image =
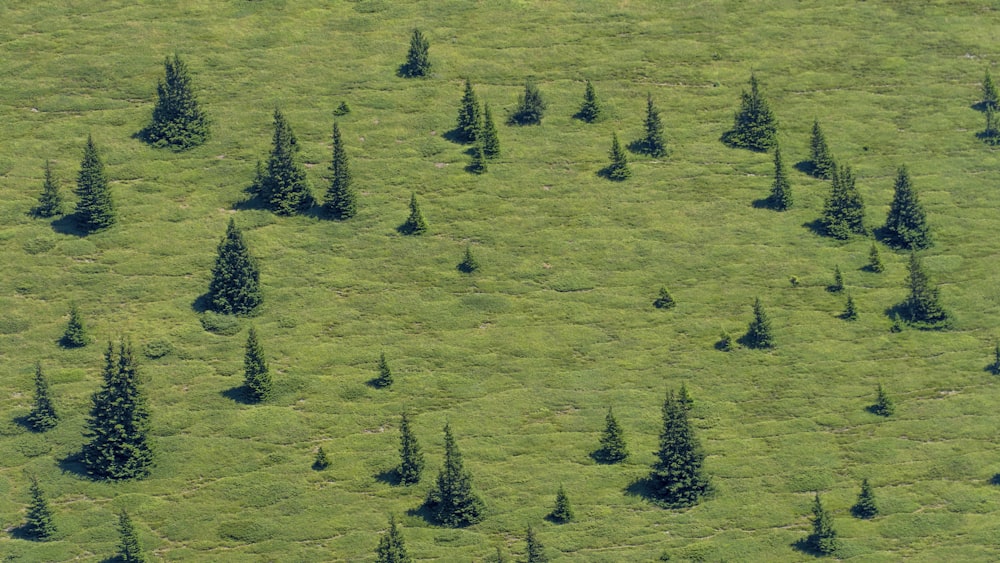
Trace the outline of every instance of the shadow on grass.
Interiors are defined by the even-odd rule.
[[[985,368],[982,370],[993,375],[1000,375],[1000,362],[995,361],[983,367]]]
[[[989,482],[990,484],[1000,486],[1000,473],[996,473],[998,474],[993,475]]]
[[[970,105],[970,109],[981,112],[985,112],[987,108],[987,103],[984,101],[980,101]]]
[[[193,311],[200,314],[205,312],[211,310],[211,306],[210,293],[206,292],[206,293],[200,295],[191,303],[191,307]]]
[[[751,204],[753,208],[758,209],[768,209],[776,211],[783,211],[783,209],[778,209],[773,199],[770,196],[765,198],[761,198],[753,200]]]
[[[894,325],[904,324],[908,327],[923,331],[939,331],[946,330],[952,327],[953,319],[949,316],[939,321],[931,322],[914,320],[909,307],[905,302],[901,302],[886,308],[883,313],[893,321]]]
[[[436,526],[440,524],[434,515],[427,503],[428,502],[424,502],[419,506],[406,511],[407,516],[420,518],[429,524]]]
[[[383,389],[387,388],[392,384],[387,384],[378,377],[374,377],[366,381],[365,384],[370,387],[376,389]]]
[[[86,236],[88,232],[80,228],[78,222],[76,214],[66,214],[59,218],[52,221],[51,223],[51,227],[56,233],[60,234],[76,236],[81,238]]]
[[[812,161],[808,160],[804,160],[796,163],[793,166],[796,170],[802,173],[810,176],[815,177],[815,167]]]
[[[9,529],[9,534],[12,539],[40,542],[55,540],[57,538],[40,539],[35,536],[30,530],[26,523]]]
[[[599,177],[610,181],[617,182],[622,182],[629,178],[627,177],[613,177],[611,173],[612,166],[609,165],[597,171],[596,174]]]
[[[589,455],[596,463],[603,465],[613,465],[625,463],[625,459],[619,459],[611,457],[605,449],[602,448],[597,450],[592,451]]]
[[[802,553],[816,557],[823,557],[826,555],[818,550],[816,546],[816,541],[812,535],[802,538],[790,544],[792,548]]]
[[[722,134],[719,139],[722,143],[731,148],[749,150],[758,153],[768,153],[768,148],[760,148],[748,146],[738,142],[736,138],[736,133],[733,129]]]
[[[37,434],[42,434],[49,429],[39,429],[34,426],[30,421],[29,415],[23,415],[12,418],[12,420],[16,425],[20,426],[25,430],[32,433]]]
[[[240,385],[226,390],[220,393],[223,397],[227,398],[239,404],[248,405],[254,404],[257,402],[253,400],[248,388],[244,385]]]
[[[91,475],[87,472],[86,467],[82,464],[81,454],[77,452],[58,460],[57,465],[63,473],[69,473],[81,478],[92,479]]]
[[[802,227],[809,229],[814,234],[818,236],[827,236],[827,233],[825,227],[820,219],[816,219],[816,220],[802,224]]]
[[[374,477],[377,481],[394,487],[403,485],[398,470],[394,466],[394,468],[382,471],[374,475]]]
[[[662,507],[662,501],[654,494],[653,481],[648,477],[642,477],[634,481],[627,486],[624,491],[627,496],[638,497]]]
[[[470,142],[462,133],[458,128],[454,128],[442,134],[441,137],[446,140],[453,143],[463,145],[470,144]]]

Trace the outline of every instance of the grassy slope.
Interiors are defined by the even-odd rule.
[[[369,560],[390,512],[400,515],[413,556],[454,560],[486,556],[500,543],[521,554],[524,526],[535,522],[548,549],[582,561],[649,560],[662,554],[711,560],[808,560],[790,545],[806,534],[812,491],[821,490],[850,555],[865,560],[996,559],[997,470],[995,379],[982,371],[997,334],[995,170],[998,156],[974,138],[982,116],[971,109],[984,68],[1000,55],[991,50],[1000,16],[987,3],[781,2],[338,2],[321,9],[299,1],[186,1],[159,6],[110,1],[66,3],[8,2],[1,8],[0,187],[0,370],[0,526],[17,526],[28,498],[25,471],[37,473],[53,499],[62,541],[42,545],[0,537],[0,551],[22,560],[99,560],[115,550],[114,509],[128,506],[147,546],[165,560]],[[885,275],[864,273],[869,241],[841,243],[817,237],[805,225],[817,218],[827,185],[794,172],[795,208],[783,215],[750,206],[769,190],[771,158],[719,144],[750,70],[756,70],[779,118],[787,161],[805,159],[812,118],[820,118],[836,156],[855,166],[872,225],[884,220],[896,166],[908,164],[938,240],[924,260],[958,319],[954,331],[889,333],[883,310],[904,298],[905,256],[884,251]],[[282,392],[269,406],[240,406],[222,394],[239,383],[245,331],[231,338],[203,332],[191,303],[205,290],[216,244],[270,139],[270,113],[279,104],[297,132],[318,195],[325,187],[332,110],[343,99],[354,109],[341,121],[361,198],[360,216],[343,225],[243,209],[235,214],[262,263],[267,305],[257,324]],[[175,352],[144,364],[160,452],[158,467],[146,481],[113,485],[86,481],[56,462],[78,450],[90,393],[97,388],[102,340],[124,332],[140,344],[167,338]],[[393,488],[374,477],[396,463],[398,412],[411,408],[433,477],[441,461],[441,425],[449,419],[490,514],[483,524],[459,531],[434,528],[406,512],[418,506],[427,487]],[[653,461],[663,391],[684,381],[697,399],[695,414],[718,495],[688,512],[663,511],[624,491]],[[44,158],[70,188],[88,132],[103,152],[122,214],[119,227],[83,239],[26,216],[40,189]],[[551,108],[542,127],[500,129],[504,155],[482,178],[462,172],[468,157],[441,136],[452,127],[465,76],[499,116],[513,103],[527,75],[536,78]],[[216,125],[210,143],[183,155],[153,150],[130,138],[148,119],[164,55],[183,54]],[[633,179],[616,185],[597,178],[615,130],[625,143],[639,136],[646,92],[654,93],[673,153],[666,160],[633,159]],[[28,411],[33,361],[46,367],[65,422],[45,436],[27,433],[11,419]],[[778,347],[773,353],[713,351],[720,328],[741,332],[759,294],[775,324]],[[625,467],[599,466],[590,459],[608,405],[614,405],[635,456]],[[428,33],[437,70],[432,80],[405,81],[394,76],[413,25]],[[71,300],[80,304],[98,344],[72,352],[56,347]],[[869,523],[848,517],[862,477],[870,477],[886,516]],[[593,126],[570,119],[592,78],[612,117]],[[417,191],[432,232],[418,239],[396,235],[411,191]],[[838,263],[862,315],[856,324],[838,320],[844,298],[823,291]],[[575,506],[579,522],[561,526],[541,523],[561,482]],[[898,401],[897,416],[884,421],[864,412],[881,380]],[[366,387],[380,350],[386,350],[398,382],[387,392]],[[471,278],[454,270],[470,240],[484,268]],[[680,305],[666,313],[649,306],[660,285],[668,285]],[[319,443],[332,455],[333,467],[321,474],[307,468]]]

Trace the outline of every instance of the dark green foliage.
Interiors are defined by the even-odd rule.
[[[419,30],[414,28],[407,54],[406,61],[399,69],[400,76],[409,78],[426,76],[430,73],[432,66],[429,57],[429,42]]]
[[[751,92],[742,91],[741,100],[741,110],[735,115],[733,129],[723,136],[723,140],[732,146],[759,151],[766,151],[776,143],[777,123],[768,103],[761,95],[759,89],[759,84],[755,76],[751,75],[750,82]]]
[[[482,145],[477,143],[475,147],[473,147],[471,161],[467,168],[468,171],[478,175],[486,173],[488,170],[487,163],[487,159],[484,153]]]
[[[426,504],[435,521],[442,525],[450,527],[463,527],[483,521],[485,509],[483,502],[472,489],[470,473],[464,469],[461,455],[450,429],[450,425],[446,424],[444,428],[445,438],[445,462],[437,478],[435,486],[428,494]]]
[[[772,348],[774,344],[770,321],[763,308],[759,298],[756,297],[753,308],[754,318],[750,323],[747,331],[740,341],[746,347],[758,349]]]
[[[456,268],[463,273],[472,273],[479,269],[480,266],[477,260],[472,253],[471,249],[471,245],[467,245],[463,259]]]
[[[244,367],[244,379],[250,400],[254,402],[261,402],[266,400],[272,395],[273,385],[263,348],[258,339],[255,327],[250,327],[245,350]]]
[[[996,109],[1000,108],[1000,97],[996,86],[988,69],[987,68],[982,84],[982,91],[983,99],[981,103],[984,108],[996,110]]]
[[[875,273],[880,273],[884,271],[884,266],[881,260],[878,248],[875,242],[873,242],[869,251],[869,262],[867,266],[868,270]]]
[[[854,321],[858,319],[858,313],[852,297],[849,293],[846,302],[844,311],[841,315],[842,319],[850,321]]]
[[[407,485],[419,483],[425,463],[423,453],[411,428],[408,414],[404,412],[401,419],[400,430],[400,464],[397,471],[401,484]]]
[[[379,354],[380,356],[377,365],[378,374],[371,382],[375,387],[382,388],[391,386],[393,382],[393,377],[387,362],[384,351]]]
[[[550,560],[546,554],[545,556],[545,549],[538,538],[532,526],[528,525],[526,536],[527,554],[526,563],[546,563]]]
[[[572,521],[574,517],[573,511],[563,486],[560,484],[556,497],[555,505],[552,511],[548,516],[550,520],[559,523],[564,523]]]
[[[222,314],[249,315],[261,304],[262,298],[257,261],[251,255],[241,232],[231,217],[225,235],[218,247],[218,254],[212,273],[212,277],[209,287],[209,302],[212,309]]]
[[[488,159],[495,159],[499,157],[500,153],[500,147],[497,130],[490,108],[488,104],[484,104],[481,127],[477,135],[477,140],[481,146],[484,154]]]
[[[918,250],[928,248],[932,243],[924,211],[913,188],[906,167],[901,167],[898,171],[894,189],[894,196],[886,222],[881,234],[887,243],[898,248]]]
[[[60,345],[64,347],[71,348],[84,347],[89,341],[85,325],[81,315],[75,304],[72,304],[69,312],[70,317],[63,335],[60,341]]]
[[[587,80],[585,88],[584,101],[581,107],[575,117],[589,123],[595,122],[602,116],[603,110],[597,98],[595,90],[590,80]]]
[[[865,519],[873,518],[878,515],[878,508],[875,499],[874,493],[867,479],[862,479],[861,488],[857,501],[851,510],[853,515],[858,518]]]
[[[618,463],[626,460],[629,455],[622,428],[617,421],[614,415],[611,407],[609,407],[607,413],[605,421],[605,426],[600,441],[600,448],[597,453],[597,457],[602,461],[606,463]]]
[[[690,411],[694,404],[693,399],[688,392],[685,383],[682,383],[678,393],[678,401],[681,406],[689,411]]]
[[[656,308],[667,309],[674,307],[676,303],[673,297],[665,287],[660,287],[658,298],[654,300],[653,304]]]
[[[309,209],[313,202],[311,192],[304,169],[298,159],[299,146],[291,127],[280,110],[276,108],[274,112],[274,132],[271,151],[260,187],[258,195],[271,210],[280,215],[289,215]]]
[[[609,154],[611,161],[609,165],[603,170],[603,174],[608,178],[615,181],[622,181],[628,179],[631,174],[628,164],[626,155],[620,144],[616,134],[613,132],[612,146]]]
[[[409,563],[413,560],[409,555],[406,549],[404,539],[396,521],[394,516],[390,516],[389,522],[390,526],[388,531],[380,537],[379,544],[376,551],[376,563]]]
[[[536,85],[529,79],[525,85],[525,90],[514,111],[508,119],[508,123],[512,125],[540,125],[546,106],[546,105]]]
[[[141,134],[151,145],[158,147],[167,147],[180,151],[203,144],[209,136],[209,120],[200,107],[194,94],[186,64],[175,54],[172,61],[168,56],[164,61],[165,73],[165,80],[159,81],[157,86],[158,100],[152,115],[152,121]]]
[[[996,342],[994,350],[994,356],[993,363],[988,366],[989,371],[994,375],[1000,375],[1000,342]]]
[[[982,140],[989,145],[994,146],[1000,145],[1000,124],[996,115],[996,111],[992,105],[987,105],[984,112],[985,122],[985,129],[977,135]]]
[[[835,554],[838,548],[838,543],[836,531],[833,528],[832,518],[822,505],[819,495],[816,493],[813,505],[813,532],[807,540],[811,548],[821,555],[831,555]]]
[[[791,207],[792,203],[792,196],[791,189],[783,162],[781,156],[780,148],[775,145],[774,158],[774,180],[768,202],[771,208],[780,211],[784,211]]]
[[[357,195],[352,185],[352,178],[349,168],[348,158],[344,148],[339,126],[335,121],[333,128],[333,150],[332,163],[330,168],[332,175],[331,183],[327,191],[324,203],[324,209],[328,214],[337,219],[347,219],[355,216],[357,212]]]
[[[697,504],[710,490],[709,480],[703,473],[703,465],[704,456],[688,419],[688,408],[670,390],[663,405],[663,426],[660,436],[657,458],[650,476],[654,496],[665,505],[672,508],[688,507]]]
[[[118,522],[120,540],[118,556],[118,560],[122,563],[147,563],[148,559],[144,554],[134,524],[126,511],[122,510],[119,514],[119,524]]]
[[[482,116],[480,105],[475,93],[470,80],[466,79],[463,96],[460,103],[455,130],[459,139],[463,142],[468,143],[472,143],[478,141],[478,135],[482,121]]]
[[[856,179],[850,167],[837,165],[833,168],[831,190],[825,202],[823,215],[820,221],[826,234],[837,239],[847,239],[853,234],[867,235],[868,231],[864,225],[864,203],[856,187]]]
[[[105,367],[102,374],[103,382],[102,388],[92,396],[93,405],[88,418],[86,436],[88,440],[82,451],[82,461],[88,473],[97,479],[120,480],[145,477],[149,474],[154,458],[149,438],[150,423],[146,398],[140,386],[139,375],[131,343],[122,339],[117,348],[109,342],[105,357]]]
[[[333,111],[333,115],[337,117],[342,116],[349,114],[351,110],[349,106],[346,101],[341,101],[339,105]]]
[[[25,536],[38,541],[46,541],[52,539],[58,531],[53,521],[53,514],[35,477],[31,477],[30,491],[31,499],[28,509],[25,523],[21,529]]]
[[[731,334],[728,330],[723,329],[720,333],[720,337],[715,346],[718,350],[727,352],[731,351],[735,349],[734,340]]]
[[[63,202],[61,192],[52,172],[50,160],[46,160],[44,172],[44,179],[43,188],[38,200],[37,206],[33,210],[33,214],[38,217],[47,218],[62,214]]]
[[[666,156],[667,151],[663,133],[663,127],[658,111],[653,102],[651,93],[647,93],[647,112],[644,124],[646,133],[644,138],[635,142],[633,146],[636,152],[654,157],[661,157]]]
[[[415,193],[412,193],[409,205],[410,213],[405,222],[396,229],[402,234],[407,235],[419,235],[426,232],[427,226],[418,205]]]
[[[834,293],[838,293],[844,290],[844,283],[842,274],[839,265],[835,265],[833,280],[831,284],[827,286],[827,291]]]
[[[904,304],[908,321],[912,323],[930,325],[938,325],[944,323],[948,320],[948,315],[939,302],[939,290],[932,283],[916,253],[911,253],[908,268],[908,284],[910,293]]]
[[[329,467],[330,463],[329,457],[327,455],[322,446],[320,446],[317,452],[312,465],[312,469],[319,471],[323,470]]]
[[[104,167],[93,142],[92,136],[88,135],[80,170],[78,175],[76,193],[79,199],[76,205],[76,219],[80,228],[88,233],[97,231],[111,227],[116,222],[116,213]]]
[[[254,179],[251,184],[246,190],[251,197],[255,197],[263,200],[266,180],[266,171],[262,161],[258,159],[256,163]]]
[[[895,406],[892,400],[885,391],[881,383],[879,383],[877,390],[877,395],[876,402],[868,409],[874,414],[885,417],[891,416],[894,412]]]
[[[25,419],[35,432],[42,432],[53,428],[57,425],[59,417],[56,412],[49,393],[49,387],[48,382],[42,370],[41,363],[36,361],[34,382],[35,386],[34,400],[32,409]]]
[[[812,130],[810,144],[810,161],[812,168],[812,174],[818,178],[829,179],[831,178],[835,168],[835,163],[817,119],[814,123]]]

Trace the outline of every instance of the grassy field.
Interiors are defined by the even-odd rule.
[[[1000,333],[998,152],[975,138],[984,118],[973,108],[984,72],[999,60],[1000,14],[990,1],[840,1],[397,1],[195,0],[162,3],[6,1],[0,8],[0,261],[0,527],[23,523],[30,473],[38,476],[56,511],[57,541],[40,543],[0,535],[0,553],[9,561],[101,561],[116,551],[116,511],[127,507],[151,556],[162,561],[370,561],[391,513],[400,519],[410,552],[417,560],[482,561],[499,547],[523,558],[525,527],[532,523],[553,559],[600,562],[653,560],[800,561],[814,558],[792,546],[809,533],[811,498],[819,490],[843,541],[842,558],[858,561],[997,560],[1000,510],[997,377],[984,371]],[[812,121],[819,118],[835,157],[854,166],[872,227],[884,222],[897,166],[907,165],[937,241],[922,257],[955,321],[951,330],[891,332],[885,311],[905,298],[906,255],[882,248],[885,274],[863,272],[871,239],[837,242],[812,232],[829,185],[792,170],[793,208],[783,214],[753,206],[771,187],[772,157],[722,145],[750,73],[755,72],[779,120],[783,156],[789,164],[806,159]],[[114,484],[87,480],[67,458],[79,451],[91,395],[99,386],[104,341],[130,335],[138,348],[169,342],[170,354],[143,362],[159,459],[151,478]],[[298,136],[316,196],[325,192],[334,109],[343,99],[353,111],[339,120],[361,197],[359,216],[342,224],[304,216],[286,218],[238,205],[270,143],[273,108],[279,105]],[[653,463],[664,393],[684,382],[696,401],[693,413],[716,494],[692,510],[664,511],[630,490]],[[233,216],[261,262],[265,309],[230,337],[204,331],[194,303],[207,289],[215,249]],[[69,192],[89,133],[104,157],[121,217],[114,229],[83,237],[28,214],[40,192],[45,159]],[[132,137],[149,119],[165,55],[183,56],[214,126],[210,142],[184,154],[152,149]],[[464,147],[448,142],[466,77],[501,119],[531,77],[550,107],[541,127],[499,127],[502,156],[483,177],[466,173]],[[415,513],[441,464],[444,422],[449,421],[488,512],[485,522],[460,531],[435,527]],[[641,136],[647,92],[660,108],[671,153],[661,160],[632,156],[633,177],[621,184],[599,178],[615,131],[625,144]],[[241,405],[226,394],[241,384],[243,347],[250,324],[258,328],[279,392],[267,405]],[[397,464],[399,413],[408,408],[429,463],[423,484],[398,488],[379,477]],[[777,347],[771,352],[714,350],[721,330],[743,333],[758,295],[774,323]],[[45,368],[63,421],[47,434],[30,433],[14,420],[29,411],[34,361]],[[590,457],[612,404],[634,455],[622,466],[599,465]],[[431,40],[434,76],[411,81],[395,76],[414,26]],[[71,302],[78,305],[96,342],[76,351],[57,346]],[[589,78],[610,114],[596,125],[573,120]],[[848,511],[867,476],[884,514],[871,522],[853,519]],[[825,291],[838,264],[861,314],[857,323],[839,319],[846,297]],[[413,191],[431,228],[422,238],[398,235]],[[560,526],[545,521],[561,483],[574,506],[578,520]],[[866,412],[880,381],[898,403],[888,420]],[[389,390],[367,386],[383,350],[397,379]],[[469,243],[484,267],[471,276],[455,269]],[[661,285],[669,288],[679,305],[666,312],[651,306]],[[332,458],[326,472],[309,469],[320,444]]]

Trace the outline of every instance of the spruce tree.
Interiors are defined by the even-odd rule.
[[[105,357],[105,366],[102,376],[104,382],[101,389],[92,396],[93,405],[87,421],[87,441],[82,450],[82,461],[88,473],[97,479],[118,480],[147,477],[153,462],[153,454],[149,437],[150,423],[146,398],[140,386],[138,367],[135,361],[131,342],[121,340],[117,348],[109,342]]]
[[[996,110],[996,109],[1000,109],[1000,97],[996,86],[988,69],[987,68],[982,85],[982,92],[983,98],[981,105],[985,108]]]
[[[397,471],[401,484],[406,485],[419,483],[425,463],[423,454],[410,425],[409,415],[405,412],[401,416],[400,433],[400,464]]]
[[[654,496],[665,505],[672,508],[688,507],[697,504],[710,490],[709,480],[703,473],[702,467],[704,456],[688,419],[688,409],[669,391],[663,406],[663,426],[660,436],[659,449],[656,453],[657,460],[650,475]]]
[[[667,151],[663,133],[663,126],[660,118],[658,109],[654,105],[651,93],[647,93],[647,111],[644,124],[645,128],[645,137],[634,144],[636,151],[654,157],[662,157],[666,155]]]
[[[334,121],[333,132],[333,148],[332,163],[330,168],[332,175],[331,183],[326,193],[324,204],[324,209],[330,216],[340,220],[348,219],[355,216],[357,212],[357,195],[352,185],[352,178],[349,168],[348,160],[338,123]]]
[[[319,471],[324,470],[329,467],[330,461],[328,456],[322,446],[320,446],[317,452],[312,465],[312,469]]]
[[[584,101],[575,117],[589,123],[595,122],[602,116],[603,110],[597,98],[595,90],[590,80],[587,80],[584,95]]]
[[[996,342],[994,349],[994,354],[993,363],[989,367],[989,371],[994,375],[1000,375],[1000,342]]]
[[[400,67],[399,72],[401,76],[409,78],[418,77],[424,77],[430,74],[432,66],[429,57],[429,42],[419,29],[414,29],[411,38],[409,47],[406,58],[406,62]]]
[[[857,502],[852,507],[852,513],[855,517],[863,519],[871,519],[878,515],[878,508],[875,499],[874,493],[869,483],[867,478],[862,480],[861,487]]]
[[[984,111],[985,123],[985,129],[980,133],[977,136],[989,145],[994,146],[1000,145],[1000,123],[997,118],[996,111],[993,106],[987,105]]]
[[[678,401],[681,406],[687,410],[690,411],[694,403],[692,398],[687,390],[685,383],[682,383],[679,390],[678,395]]]
[[[901,167],[898,171],[894,189],[894,196],[882,234],[887,243],[899,248],[917,250],[928,248],[932,243],[924,211],[913,188],[906,167]]]
[[[913,323],[933,325],[947,321],[948,315],[939,302],[939,290],[932,283],[916,253],[911,252],[908,267],[908,285],[911,292],[904,304],[909,321]]]
[[[459,107],[456,126],[455,130],[459,139],[465,143],[475,143],[478,139],[478,135],[482,122],[483,117],[479,103],[470,80],[466,78],[464,91]]]
[[[819,495],[816,493],[813,505],[813,534],[809,537],[808,542],[815,551],[823,555],[832,555],[837,551],[838,543],[836,531],[833,528],[832,518],[822,505]]]
[[[142,133],[146,141],[157,147],[169,147],[178,151],[188,149],[202,144],[207,140],[209,133],[209,119],[199,105],[193,91],[187,65],[175,54],[172,61],[168,56],[164,61],[165,73],[165,80],[159,81],[157,86],[158,100],[152,115],[152,121]]]
[[[477,142],[481,145],[484,155],[489,159],[495,159],[499,157],[500,153],[500,147],[497,130],[490,108],[488,104],[484,104],[480,130],[477,134]]]
[[[410,213],[406,221],[398,227],[398,231],[405,235],[419,235],[426,232],[427,226],[418,205],[415,193],[411,193],[411,199],[409,205]]]
[[[537,86],[531,80],[527,80],[525,85],[525,89],[523,95],[519,100],[514,112],[509,117],[508,123],[512,125],[540,125],[546,105]]]
[[[562,485],[559,486],[556,497],[555,506],[548,516],[550,520],[559,523],[564,523],[572,521],[574,517],[573,511],[568,498]]]
[[[42,370],[41,363],[36,361],[34,381],[35,387],[33,406],[26,418],[27,422],[34,431],[39,432],[43,432],[56,426],[59,418],[56,412],[49,393],[49,384]]]
[[[545,552],[545,548],[544,547],[538,538],[532,526],[528,525],[526,536],[527,556],[526,563],[547,563],[549,559]]]
[[[750,83],[750,92],[743,91],[741,97],[741,110],[735,115],[733,129],[724,135],[724,140],[732,146],[759,151],[766,151],[777,141],[777,123],[768,103],[760,93],[758,80],[751,74]]]
[[[780,148],[775,145],[774,158],[774,180],[768,202],[773,209],[780,211],[784,211],[791,207],[792,203],[792,194],[786,171],[781,156]]]
[[[844,290],[844,283],[842,274],[839,265],[835,265],[834,273],[833,278],[833,282],[827,286],[827,290],[833,293],[838,293]]]
[[[882,262],[878,248],[875,242],[873,242],[870,248],[868,258],[869,256],[869,262],[867,266],[868,270],[875,273],[880,273],[884,271],[884,265]]]
[[[391,386],[393,382],[393,377],[389,366],[386,359],[384,351],[380,353],[380,356],[377,363],[377,375],[371,382],[375,387],[382,388]]]
[[[38,541],[46,541],[51,539],[55,536],[57,529],[53,521],[53,514],[36,478],[32,476],[30,486],[31,501],[29,505],[25,523],[21,529],[24,535]]]
[[[245,349],[244,366],[244,379],[249,398],[254,402],[261,402],[270,398],[273,390],[273,385],[263,348],[258,339],[255,327],[250,327]]]
[[[612,146],[609,154],[611,161],[609,165],[603,171],[605,176],[610,179],[616,181],[622,181],[628,179],[631,174],[628,164],[626,155],[620,144],[616,134],[613,132]]]
[[[277,107],[274,112],[274,133],[272,141],[272,147],[266,167],[266,172],[263,178],[260,194],[265,204],[274,212],[280,215],[289,215],[307,210],[313,202],[305,171],[298,159],[299,146],[290,125]]]
[[[609,406],[605,420],[605,426],[600,439],[600,449],[597,453],[599,458],[606,463],[618,463],[626,460],[629,454],[625,441],[623,430],[613,414],[612,407]]]
[[[835,166],[832,172],[831,190],[824,205],[823,215],[820,221],[827,235],[840,239],[847,239],[853,234],[867,235],[868,231],[864,224],[864,203],[856,187],[856,179],[850,166]]]
[[[771,323],[762,306],[760,299],[756,297],[753,308],[754,318],[749,324],[747,331],[743,337],[741,343],[750,348],[762,349],[774,347],[773,336],[771,330]]]
[[[665,287],[660,287],[658,298],[654,300],[653,305],[657,308],[666,309],[673,308],[676,304],[675,300]]]
[[[880,416],[887,417],[891,416],[894,412],[895,407],[893,401],[885,391],[883,385],[879,382],[877,389],[877,394],[876,401],[869,409],[872,413]]]
[[[810,145],[810,161],[812,168],[812,174],[818,178],[831,179],[835,167],[835,163],[817,119],[814,123],[812,130]]]
[[[380,537],[379,544],[376,551],[376,563],[409,563],[413,561],[406,549],[404,539],[396,521],[394,516],[390,516],[389,524],[390,526],[388,531]]]
[[[426,503],[434,519],[442,525],[450,527],[463,527],[480,522],[485,516],[485,508],[483,502],[472,489],[470,473],[464,469],[461,455],[450,429],[450,425],[446,424],[444,428],[445,438],[445,462],[437,478],[435,487],[429,492]]]
[[[477,143],[471,152],[471,161],[467,168],[469,172],[479,175],[486,173],[488,171],[487,162],[487,158],[485,155],[482,145]]]
[[[121,563],[147,563],[148,559],[143,553],[138,534],[130,517],[126,511],[122,510],[119,514],[119,524],[118,522],[120,541],[118,559]]]
[[[471,249],[471,245],[467,245],[463,259],[457,266],[458,270],[464,273],[472,273],[479,269],[480,266],[478,261],[472,253]]]
[[[46,160],[45,164],[43,188],[38,200],[37,206],[33,210],[34,216],[47,218],[62,214],[63,203],[61,193],[58,184],[53,175],[50,161]]]
[[[104,167],[93,141],[92,136],[88,135],[83,157],[78,175],[76,193],[79,199],[76,205],[76,219],[79,226],[82,230],[88,233],[94,232],[111,227],[116,222],[116,213]]]
[[[231,217],[224,237],[218,246],[218,254],[212,273],[208,297],[211,308],[217,312],[225,314],[246,315],[252,314],[261,303],[262,299],[257,261],[251,255],[241,232]]]
[[[67,348],[84,347],[89,341],[89,339],[83,319],[76,305],[71,304],[67,326],[60,341],[60,345]]]
[[[349,106],[346,101],[341,101],[339,105],[333,110],[333,116],[343,116],[349,114],[351,110]]]
[[[850,321],[854,321],[858,319],[858,313],[854,302],[852,296],[848,294],[846,303],[844,311],[841,315],[842,319]]]

